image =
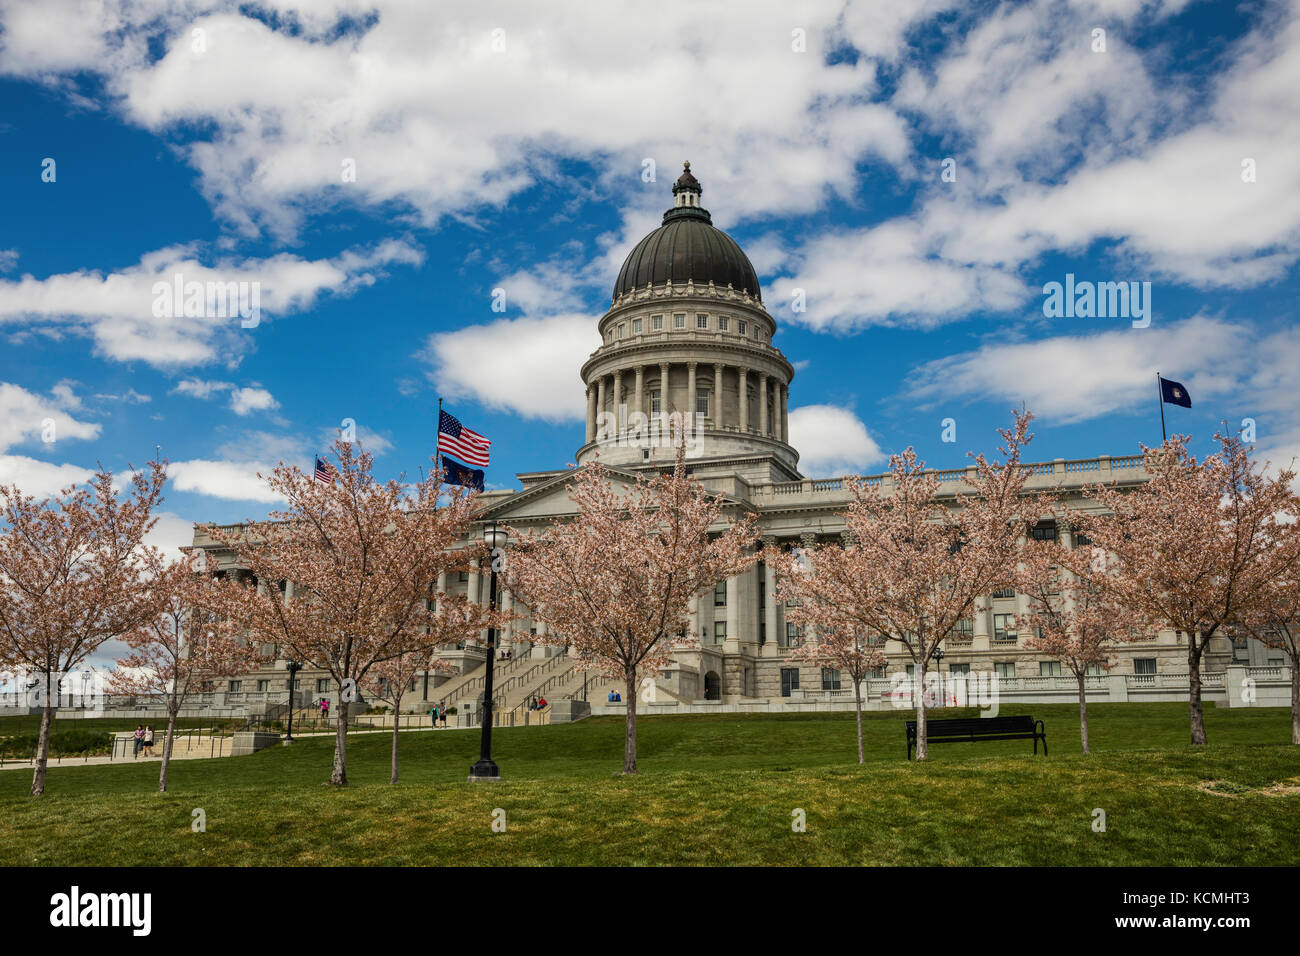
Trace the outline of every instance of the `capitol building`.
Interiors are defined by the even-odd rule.
[[[773,343],[777,323],[765,308],[756,271],[736,241],[712,224],[700,184],[686,163],[661,224],[630,250],[613,286],[611,305],[598,322],[601,344],[579,369],[586,400],[585,441],[575,454],[578,464],[597,458],[608,467],[610,480],[631,483],[644,471],[672,468],[673,448],[645,427],[671,412],[691,413],[688,470],[713,493],[723,495],[729,515],[756,514],[764,544],[791,547],[840,542],[851,494],[844,479],[805,478],[787,426],[795,366]],[[699,597],[691,611],[699,646],[681,647],[658,680],[657,701],[684,706],[709,703],[769,705],[852,697],[852,689],[837,671],[790,659],[797,635],[772,595],[772,577],[761,562]],[[1024,597],[1010,590],[988,594],[947,641],[939,670],[945,676],[995,674],[1004,687],[1057,688],[1071,701],[1077,686],[1060,664],[1026,647],[1015,616],[1027,610]],[[546,629],[505,591],[499,600],[518,616],[513,631],[500,642],[511,658],[496,669],[497,705],[503,723],[536,695],[555,700],[584,696],[598,706],[614,683],[584,673],[565,649],[535,642]],[[1090,695],[1101,699],[1140,699],[1144,688],[1186,699],[1186,640],[1169,630],[1148,641],[1120,645],[1115,670],[1097,674]],[[495,521],[527,534],[574,513],[567,489],[571,468],[519,474],[516,489],[487,491],[479,497],[481,528]],[[1028,464],[1030,490],[1055,489],[1074,508],[1087,508],[1080,489],[1101,482],[1135,487],[1146,479],[1140,455],[1106,455]],[[413,683],[402,708],[422,713],[434,702],[470,703],[482,687],[483,639],[444,654],[457,673],[429,674]],[[1213,700],[1228,668],[1271,664],[1255,641],[1248,648],[1216,636],[1203,659],[1207,699]],[[230,695],[285,694],[284,661],[231,684]],[[911,659],[899,643],[886,643],[887,663],[867,688],[868,705],[882,694],[890,676],[911,670]],[[487,603],[487,575],[471,570],[438,587]],[[1032,533],[1072,548],[1072,531],[1046,516]],[[304,671],[300,679],[309,700],[336,693],[325,676]],[[958,494],[968,468],[939,471],[942,493]],[[231,568],[230,557],[197,528],[195,542]],[[865,476],[888,490],[889,475]]]

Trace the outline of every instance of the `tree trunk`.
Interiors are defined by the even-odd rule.
[[[858,764],[864,763],[864,756],[862,726],[862,710],[861,689],[859,681],[854,680],[855,698],[856,723],[857,745]]]
[[[169,764],[173,751],[174,736],[178,707],[170,707],[169,712],[169,720],[164,741],[160,772],[158,792],[167,792]]]
[[[1078,685],[1078,693],[1081,727],[1081,735],[1082,753],[1086,755],[1090,753],[1089,744],[1088,724],[1086,700],[1086,676],[1083,672],[1077,675]]]
[[[636,706],[637,702],[635,673],[626,677],[626,688],[625,697],[627,704],[626,709],[624,774],[637,774],[636,757]]]
[[[1300,657],[1294,657],[1291,662],[1291,744],[1300,746]]]
[[[37,758],[34,776],[30,791],[30,796],[40,796],[44,794],[49,749],[51,728],[54,711],[49,692],[50,681],[47,674],[47,691],[45,703],[42,713],[37,749]]]
[[[1205,745],[1207,741],[1204,724],[1200,667],[1200,634],[1191,634],[1189,642],[1188,658],[1189,670],[1189,699],[1191,744],[1196,745]]]
[[[347,709],[343,701],[340,701],[336,719],[336,745],[330,784],[336,786],[347,786],[346,769],[346,737],[347,721],[346,717]]]
[[[391,767],[391,775],[390,784],[396,784],[398,781],[398,737],[400,718],[395,706],[394,713],[394,724],[392,744]]]
[[[925,761],[928,757],[927,726],[926,722],[925,679],[926,674],[925,665],[926,661],[922,660],[918,665],[918,675],[913,690],[915,697],[917,731],[916,740],[916,761]]]

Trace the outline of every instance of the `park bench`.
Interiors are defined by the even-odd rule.
[[[1034,741],[1034,754],[1038,753],[1038,740],[1043,741],[1043,755],[1048,755],[1044,723],[1029,716],[1003,716],[1005,717],[928,720],[927,725],[927,742],[932,743],[961,742],[973,742],[985,740],[1003,740],[1030,739]],[[917,739],[917,721],[906,721],[907,755],[910,761]]]

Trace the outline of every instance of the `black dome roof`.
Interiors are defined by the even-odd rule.
[[[613,292],[614,299],[635,289],[669,282],[680,283],[693,280],[696,286],[707,286],[710,281],[723,290],[729,285],[737,291],[743,290],[761,300],[761,292],[756,271],[741,248],[729,235],[713,226],[708,211],[696,205],[671,208],[664,215],[662,225],[643,238],[628,255],[619,273]],[[691,173],[688,165],[672,191],[702,193],[702,188]]]

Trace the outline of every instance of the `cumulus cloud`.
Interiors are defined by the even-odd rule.
[[[158,367],[169,368],[206,364],[227,352],[238,353],[256,331],[242,327],[242,318],[219,315],[215,309],[203,316],[176,314],[180,307],[157,309],[164,291],[170,291],[178,275],[187,283],[248,283],[245,303],[250,305],[256,289],[259,323],[281,315],[308,310],[324,293],[345,294],[374,283],[390,264],[415,265],[422,261],[422,253],[406,241],[388,240],[368,250],[350,250],[330,259],[307,260],[286,252],[261,259],[222,257],[204,263],[196,246],[167,247],[144,255],[138,264],[106,275],[90,269],[38,278],[26,274],[16,281],[0,280],[0,324],[58,331],[69,329],[91,337],[99,354],[117,361],[141,360]]]
[[[25,456],[0,454],[0,484],[17,486],[23,494],[41,498],[54,495],[69,486],[87,481],[93,474],[92,470],[69,464],[54,464]]]
[[[269,391],[263,388],[247,387],[233,389],[231,396],[230,408],[238,415],[246,416],[255,411],[271,410],[279,407],[279,403],[275,400]]]
[[[576,370],[600,344],[595,315],[567,314],[538,318],[504,318],[495,322],[431,335],[419,356],[429,365],[428,376],[443,396],[453,399],[471,398],[495,409],[511,411],[526,418],[537,418],[553,422],[583,420],[587,403]]]
[[[1243,376],[1260,361],[1254,334],[1243,325],[1199,315],[1169,326],[1064,335],[1016,343],[988,343],[978,349],[930,361],[913,371],[906,380],[909,396],[931,407],[940,402],[996,399],[1014,404],[1025,402],[1037,415],[1057,423],[1079,422],[1146,405],[1143,400],[1154,401],[1155,372],[1177,369],[1179,378],[1201,402],[1232,394],[1243,385]]]
[[[648,19],[637,0],[570,8],[513,0],[486,8],[372,0],[363,19],[352,0],[304,5],[275,2],[275,18],[233,1],[102,3],[72,15],[50,13],[46,4],[16,0],[6,9],[0,71],[35,78],[103,71],[118,108],[132,121],[159,134],[181,127],[199,137],[181,147],[219,213],[246,230],[294,231],[308,200],[400,206],[424,222],[500,204],[549,173],[554,158],[601,159],[608,178],[634,184],[646,156],[670,167],[689,156],[737,196],[736,213],[815,209],[833,192],[852,193],[858,164],[871,155],[901,165],[908,151],[907,127],[891,107],[872,101],[878,63],[900,54],[907,30],[950,2],[867,4],[846,10],[841,0],[815,0],[801,5],[796,23],[780,0],[754,0],[739,18],[727,7],[665,0]],[[831,56],[848,45],[863,51],[861,59]],[[343,182],[343,163],[355,162],[355,181]],[[690,104],[689,132],[682,130],[682,104]]]
[[[178,491],[195,493],[230,500],[276,503],[284,500],[280,495],[272,491],[258,474],[269,475],[274,467],[268,464],[217,460],[192,459],[170,463],[169,472],[170,483]]]
[[[82,421],[69,414],[69,410],[78,408],[81,403],[65,382],[55,387],[50,398],[43,397],[12,383],[0,383],[0,452],[22,443],[34,440],[44,440],[48,433],[54,442],[63,439],[92,440],[100,436],[101,424]]]
[[[800,453],[800,470],[811,477],[831,477],[864,472],[884,462],[887,457],[869,434],[863,422],[848,408],[832,405],[810,405],[792,409],[789,413],[790,442]]]

